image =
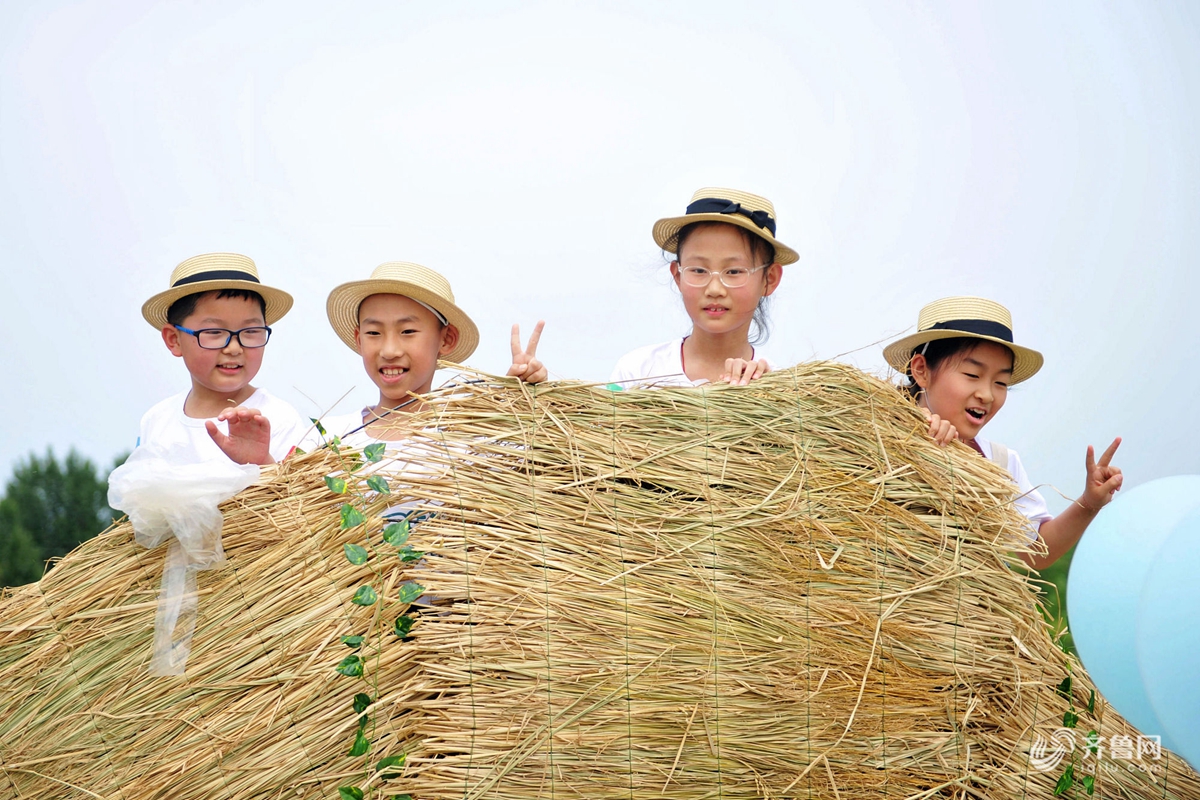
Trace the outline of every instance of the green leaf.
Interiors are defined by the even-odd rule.
[[[356,508],[348,503],[341,506],[341,529],[346,530],[365,523],[365,516]]]
[[[395,620],[393,632],[398,636],[402,638],[407,637],[416,619],[408,616],[400,616]]]
[[[1086,746],[1087,750],[1093,754],[1098,755],[1100,747],[1100,736],[1096,730],[1090,730],[1085,738]]]
[[[356,544],[346,543],[344,546],[344,553],[346,558],[351,564],[360,565],[365,564],[369,557],[368,551],[363,547]]]
[[[325,436],[327,432],[318,418],[310,418],[310,420],[313,424],[318,433],[322,436]]]
[[[357,693],[353,699],[353,707],[356,715],[362,715],[370,705],[372,701],[371,697],[364,693]]]
[[[348,754],[351,756],[361,756],[367,753],[370,747],[370,743],[361,727],[356,733],[354,742]]]
[[[405,762],[407,756],[403,754],[398,756],[389,756],[382,759],[376,764],[376,770],[381,773],[380,777],[384,779],[390,779],[399,777],[400,772],[396,771],[388,771],[390,768],[402,766]]]
[[[394,795],[392,800],[412,800],[411,794],[402,794],[400,795]]]
[[[377,594],[371,586],[364,585],[359,587],[352,598],[351,602],[357,605],[364,606],[369,606],[374,604],[377,599]]]
[[[1061,696],[1067,699],[1071,699],[1071,694],[1072,680],[1071,676],[1066,676],[1056,689],[1056,692]]]
[[[364,661],[357,655],[349,655],[342,660],[335,669],[338,673],[348,677],[361,677],[363,674]]]
[[[1089,693],[1089,697],[1087,705],[1087,710],[1090,715],[1095,715],[1095,702],[1096,696],[1095,691],[1093,688]]]
[[[1092,795],[1094,792],[1095,780],[1094,776],[1089,775],[1082,778],[1082,783],[1088,795]]]
[[[365,462],[356,457],[348,462],[347,467],[348,472],[356,472],[365,466]]]
[[[365,637],[361,635],[354,635],[350,636],[342,636],[340,640],[343,644],[356,649],[362,646]]]
[[[418,583],[414,582],[408,582],[400,586],[398,598],[401,603],[411,603],[421,595],[424,591],[424,587]]]
[[[1064,713],[1063,720],[1063,727],[1070,728],[1076,728],[1078,721],[1078,716],[1073,710],[1068,710]]]
[[[425,552],[420,551],[416,551],[410,546],[405,546],[400,552],[399,554],[403,562],[409,562],[416,561],[422,558]]]
[[[381,442],[377,442],[369,445],[364,448],[363,453],[364,457],[368,462],[373,463],[380,461],[385,449],[385,444]]]
[[[383,531],[383,536],[384,542],[398,548],[403,546],[407,542],[410,532],[410,527],[408,521],[406,520],[401,522],[387,524]]]
[[[349,786],[338,787],[339,800],[363,800],[364,796],[363,791],[357,787]]]
[[[344,494],[346,491],[346,483],[344,479],[335,476],[327,475],[324,479],[325,482],[330,491],[336,494]]]
[[[1074,778],[1073,774],[1074,764],[1069,764],[1057,782],[1053,794],[1059,796],[1066,792],[1074,784]]]
[[[367,486],[374,491],[381,494],[390,494],[390,488],[385,478],[379,475],[372,475],[367,480]]]

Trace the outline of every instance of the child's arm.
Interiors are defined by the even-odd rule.
[[[508,376],[518,377],[525,382],[535,384],[547,379],[548,372],[544,365],[535,356],[537,347],[544,325],[544,321],[539,320],[530,338],[527,349],[521,346],[519,324],[513,324],[511,338],[511,346],[513,362],[507,373]]]
[[[770,371],[770,367],[767,361],[763,359],[748,361],[738,358],[726,359],[724,375],[720,379],[733,385],[746,385]]]
[[[1033,568],[1040,570],[1052,564],[1072,547],[1082,536],[1088,526],[1103,506],[1107,505],[1122,485],[1123,477],[1120,468],[1110,465],[1111,460],[1122,441],[1118,436],[1101,456],[1099,463],[1095,459],[1094,448],[1089,445],[1086,458],[1086,481],[1084,493],[1063,512],[1040,525],[1039,534],[1049,550],[1044,556],[1031,553],[1022,554],[1022,558]]]
[[[217,446],[234,462],[240,464],[256,464],[263,465],[276,463],[270,452],[271,432],[270,421],[256,409],[238,406],[222,410],[216,419],[228,422],[229,435],[223,434],[212,420],[206,422],[206,429]]]

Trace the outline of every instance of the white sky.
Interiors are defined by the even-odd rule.
[[[878,343],[913,327],[921,304],[951,294],[984,294],[1012,308],[1018,341],[1045,352],[1045,370],[1016,391],[986,434],[1019,450],[1033,479],[1079,494],[1085,445],[1127,437],[1118,459],[1132,485],[1168,474],[1200,473],[1191,408],[1200,391],[1194,319],[1200,286],[1200,157],[1197,153],[1200,6],[1178,3],[661,2],[122,2],[7,2],[0,5],[0,255],[8,304],[2,316],[0,477],[28,452],[75,447],[103,464],[135,441],[140,416],[153,402],[188,387],[187,372],[140,316],[141,302],[166,286],[173,265],[196,253],[231,249],[254,257],[265,282],[291,291],[297,305],[277,326],[257,382],[313,415],[356,386],[343,411],[375,398],[360,361],[336,339],[323,314],[328,290],[386,260],[417,260],[446,274],[483,335],[472,365],[501,373],[508,365],[508,327],[547,319],[541,355],[557,377],[602,380],[624,351],[685,333],[688,323],[649,231],[657,217],[677,214],[701,185],[734,186],[769,196],[778,208],[780,238],[802,254],[777,293],[768,353],[778,364],[840,355],[867,370],[884,370]]]

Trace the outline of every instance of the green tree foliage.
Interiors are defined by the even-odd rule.
[[[5,496],[0,502],[0,585],[18,585],[40,579],[47,560],[63,556],[79,544],[107,528],[118,514],[107,506],[107,471],[100,471],[91,461],[72,450],[61,462],[50,450],[43,458],[33,454],[18,463],[7,485]],[[124,455],[113,466],[124,461]]]

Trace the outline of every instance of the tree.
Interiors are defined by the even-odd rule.
[[[44,458],[32,454],[15,468],[0,506],[0,585],[16,585],[41,578],[46,560],[64,555],[79,544],[107,528],[118,514],[107,506],[107,472],[101,473],[91,461],[72,450],[61,463],[50,450]]]

